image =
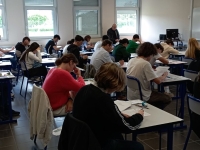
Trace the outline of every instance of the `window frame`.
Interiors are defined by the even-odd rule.
[[[101,21],[101,0],[98,0],[98,5],[100,6],[74,6],[74,2],[73,5],[73,21],[74,27],[73,34],[74,36],[77,35],[76,32],[76,27],[77,29],[76,24],[76,11],[79,10],[97,10],[98,14],[98,22],[97,26],[98,24],[98,28],[97,30],[98,34],[94,35],[90,35],[93,36],[91,37],[98,38],[102,36],[101,30],[102,26]],[[88,34],[83,34],[80,36],[85,36]]]
[[[2,41],[3,39],[3,41],[8,40],[8,36],[7,23],[6,8],[6,1],[4,0],[2,0],[2,7],[0,4],[0,8],[2,11],[2,21],[3,35],[4,35],[2,38],[2,35],[0,40]]]
[[[136,33],[118,33],[122,36],[130,36],[131,34],[131,36],[135,34],[139,34],[140,32],[140,8],[141,4],[140,0],[138,0],[138,6],[136,7],[117,7],[116,5],[117,1],[116,3],[117,0],[115,0],[115,21],[117,25],[117,11],[120,10],[124,10],[128,11],[126,10],[134,11],[135,9],[136,13],[136,23],[137,21],[136,28]]]
[[[24,12],[25,24],[26,36],[30,37],[32,39],[52,39],[52,37],[56,34],[58,34],[58,24],[57,9],[57,0],[53,0],[53,6],[25,6],[25,0],[23,0],[24,2]],[[27,11],[29,10],[50,10],[52,11],[53,23],[54,35],[50,36],[31,36],[29,35],[28,26]]]

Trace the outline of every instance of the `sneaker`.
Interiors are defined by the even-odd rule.
[[[12,111],[12,115],[15,116],[19,116],[20,114],[20,112],[13,110]]]
[[[174,97],[174,94],[170,92],[170,93],[165,92],[164,94],[170,96],[170,97]]]

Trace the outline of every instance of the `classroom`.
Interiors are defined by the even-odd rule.
[[[126,150],[200,150],[200,35],[200,0],[0,0],[0,150]]]

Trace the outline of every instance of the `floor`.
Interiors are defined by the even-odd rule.
[[[17,123],[0,125],[0,150],[38,150],[43,148],[41,141],[37,140],[37,145],[34,145],[33,141],[31,139],[30,141],[29,132],[29,122],[27,110],[27,105],[29,100],[31,96],[31,85],[29,86],[28,93],[27,97],[25,102],[23,97],[19,95],[19,91],[21,83],[20,81],[13,89],[14,95],[15,93],[15,99],[13,103],[12,101],[13,109],[19,111],[20,111],[20,115],[17,119]],[[159,141],[158,134],[155,132],[151,132],[153,133],[148,133],[139,135],[138,137],[138,141],[139,141],[144,145],[145,149],[146,150],[157,150]],[[174,150],[182,150],[184,145],[188,129],[180,131],[175,131],[174,134]],[[200,139],[193,133],[192,132],[188,145],[187,150],[199,150],[200,148]],[[57,150],[57,146],[59,138],[60,137],[57,137],[53,136],[51,141],[48,145],[48,150]],[[165,110],[173,114],[175,114],[175,107],[176,101],[174,101],[168,106],[167,106]],[[165,133],[163,133],[162,136],[162,150],[166,150],[166,141],[167,137]],[[189,117],[187,108],[185,105],[185,124],[189,125]],[[57,127],[61,126],[64,118],[56,118],[56,125]],[[131,140],[131,135],[128,135],[128,140]]]

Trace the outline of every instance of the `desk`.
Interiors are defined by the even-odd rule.
[[[178,60],[182,60],[183,56],[184,58],[185,56],[186,51],[179,51],[179,54],[169,54],[173,57],[171,58],[177,57],[181,58]]]
[[[133,58],[138,56],[137,53],[131,53],[131,56],[129,57]]]
[[[11,97],[11,93],[10,95],[12,87],[10,86],[12,86],[11,82],[13,78],[14,80],[15,76],[9,71],[5,70],[1,70],[0,73],[3,76],[0,76],[0,86],[1,96],[3,101],[1,102],[2,106],[3,106],[7,105],[5,103],[9,104],[8,105],[9,111],[9,119],[4,121],[0,121],[0,124],[10,123],[17,122],[16,120],[13,120],[12,115],[12,110]],[[5,94],[5,89],[4,85],[7,85],[7,91]],[[3,100],[7,99],[8,101],[6,102]],[[4,112],[5,114],[8,112]],[[8,72],[9,74],[9,75],[7,74]],[[5,97],[7,98],[4,98]]]
[[[41,52],[41,54],[42,58],[46,58],[49,57],[50,54],[43,52]]]
[[[55,66],[55,62],[57,58],[43,58],[42,60],[42,64],[48,67],[51,66]]]
[[[12,56],[14,55],[6,55],[8,54],[4,55],[3,57],[0,57],[0,60],[9,60],[14,57]]]
[[[95,53],[93,52],[88,52],[80,51],[80,54],[83,55],[89,55]]]
[[[181,76],[170,74],[168,74],[168,77],[159,85],[158,86],[158,90],[162,92],[164,92],[164,86],[174,85],[178,85],[177,86],[176,96],[171,99],[176,99],[177,101],[180,97],[181,103],[181,107],[180,105],[179,113],[177,113],[177,108],[178,104],[176,107],[176,115],[183,119],[184,119],[184,106],[185,102],[184,104],[186,89],[186,85],[187,81],[191,80],[191,79]],[[177,126],[177,129],[184,128],[185,128],[187,127],[183,125],[183,121],[178,128]],[[178,87],[179,85],[179,89]]]
[[[127,67],[128,62],[123,62],[125,63],[121,66],[120,64],[121,68],[126,69]]]
[[[11,62],[9,61],[0,61],[0,69],[7,70],[11,70]]]

